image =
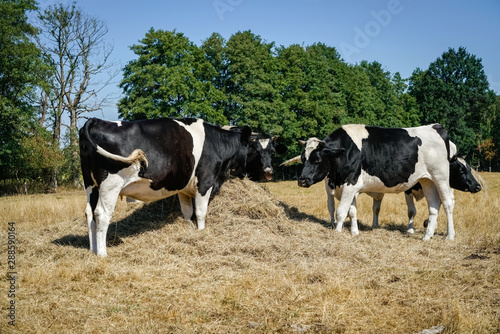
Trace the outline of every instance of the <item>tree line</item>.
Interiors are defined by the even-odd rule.
[[[119,117],[125,120],[166,117],[199,117],[218,125],[250,125],[253,130],[275,135],[289,148],[284,159],[299,154],[301,149],[296,140],[315,136],[321,139],[343,124],[358,123],[388,127],[407,127],[438,122],[444,125],[460,151],[472,165],[483,169],[500,168],[498,149],[500,141],[500,100],[490,88],[480,59],[462,47],[448,49],[425,69],[417,68],[408,79],[387,71],[381,63],[364,61],[354,65],[345,62],[335,48],[324,44],[278,46],[249,31],[237,31],[227,41],[219,33],[213,33],[198,46],[181,32],[150,28],[142,40],[130,47],[136,57],[123,67],[120,84],[123,94],[117,104]],[[117,74],[110,72],[106,80],[97,80],[114,67],[109,57],[112,49],[106,39],[107,28],[104,21],[88,16],[74,5],[52,5],[41,11],[33,0],[2,0],[0,4],[0,26],[2,30],[0,45],[0,174],[1,180],[36,180],[53,188],[59,183],[79,184],[79,162],[77,140],[77,120],[91,111],[99,110],[107,100],[96,98],[97,94]],[[35,26],[29,22],[26,14],[31,11],[37,12]],[[62,122],[63,113],[69,117],[69,125]],[[68,129],[62,135],[62,126]]]

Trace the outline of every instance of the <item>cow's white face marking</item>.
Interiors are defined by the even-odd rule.
[[[310,154],[316,149],[320,142],[321,141],[317,138],[313,137],[307,140],[305,150],[305,156],[306,160],[309,160]]]
[[[269,144],[270,140],[271,139],[260,139],[259,142],[262,148],[265,149],[266,149]]]
[[[348,124],[350,125],[346,125],[342,126],[342,127],[353,141],[359,150],[361,150],[362,144],[362,140],[368,138],[368,132],[366,129],[365,125],[359,124]]]

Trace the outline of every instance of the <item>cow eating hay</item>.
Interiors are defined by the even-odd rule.
[[[87,219],[91,250],[98,255],[106,256],[106,236],[109,223],[119,196],[126,196],[146,202],[151,202],[178,194],[183,215],[186,220],[191,220],[194,211],[199,229],[205,228],[205,217],[210,196],[216,193],[226,178],[229,170],[244,170],[251,131],[249,127],[244,127],[240,133],[231,132],[209,124],[200,119],[164,119],[129,122],[109,122],[97,119],[89,119],[80,131],[80,152],[82,172],[87,193],[87,206],[85,212]],[[195,211],[193,207],[193,198],[195,203]]]

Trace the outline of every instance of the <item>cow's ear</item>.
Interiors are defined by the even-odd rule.
[[[240,140],[243,145],[248,145],[250,140],[250,135],[251,137],[252,132],[251,128],[247,125],[242,128],[242,130]]]
[[[283,154],[287,152],[287,148],[286,146],[281,144],[277,144],[275,147],[276,153],[281,154]]]
[[[307,146],[306,145],[307,142],[302,140],[298,140],[298,143],[303,146]]]
[[[339,156],[343,154],[345,151],[345,149],[343,148],[329,148],[321,150],[321,154],[323,155],[330,158],[334,158]]]

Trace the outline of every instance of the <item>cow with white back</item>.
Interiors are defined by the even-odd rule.
[[[227,131],[207,123],[200,119],[163,119],[128,122],[109,122],[97,119],[89,119],[80,130],[80,152],[82,172],[87,195],[87,206],[85,212],[87,219],[91,250],[98,255],[106,257],[106,233],[119,195],[147,202],[155,201],[178,194],[182,214],[186,220],[191,220],[194,211],[192,200],[194,198],[198,230],[205,228],[205,217],[210,196],[215,194],[225,180],[230,170],[244,170],[251,130],[245,126],[240,133]]]
[[[429,215],[429,223],[423,240],[429,240],[434,234],[437,223],[437,215],[442,202],[447,218],[447,239],[453,240],[455,235],[453,221],[454,196],[449,184],[450,168],[449,170],[450,148],[447,131],[439,124],[410,128],[384,128],[355,124],[342,126],[324,139],[310,138],[301,157],[304,167],[298,181],[299,186],[308,187],[328,177],[331,188],[337,186],[342,189],[342,193],[336,215],[337,231],[341,231],[345,219],[356,197],[360,193],[397,193],[405,191],[420,183],[428,203]],[[351,233],[355,235],[359,234],[357,222],[351,223]]]

